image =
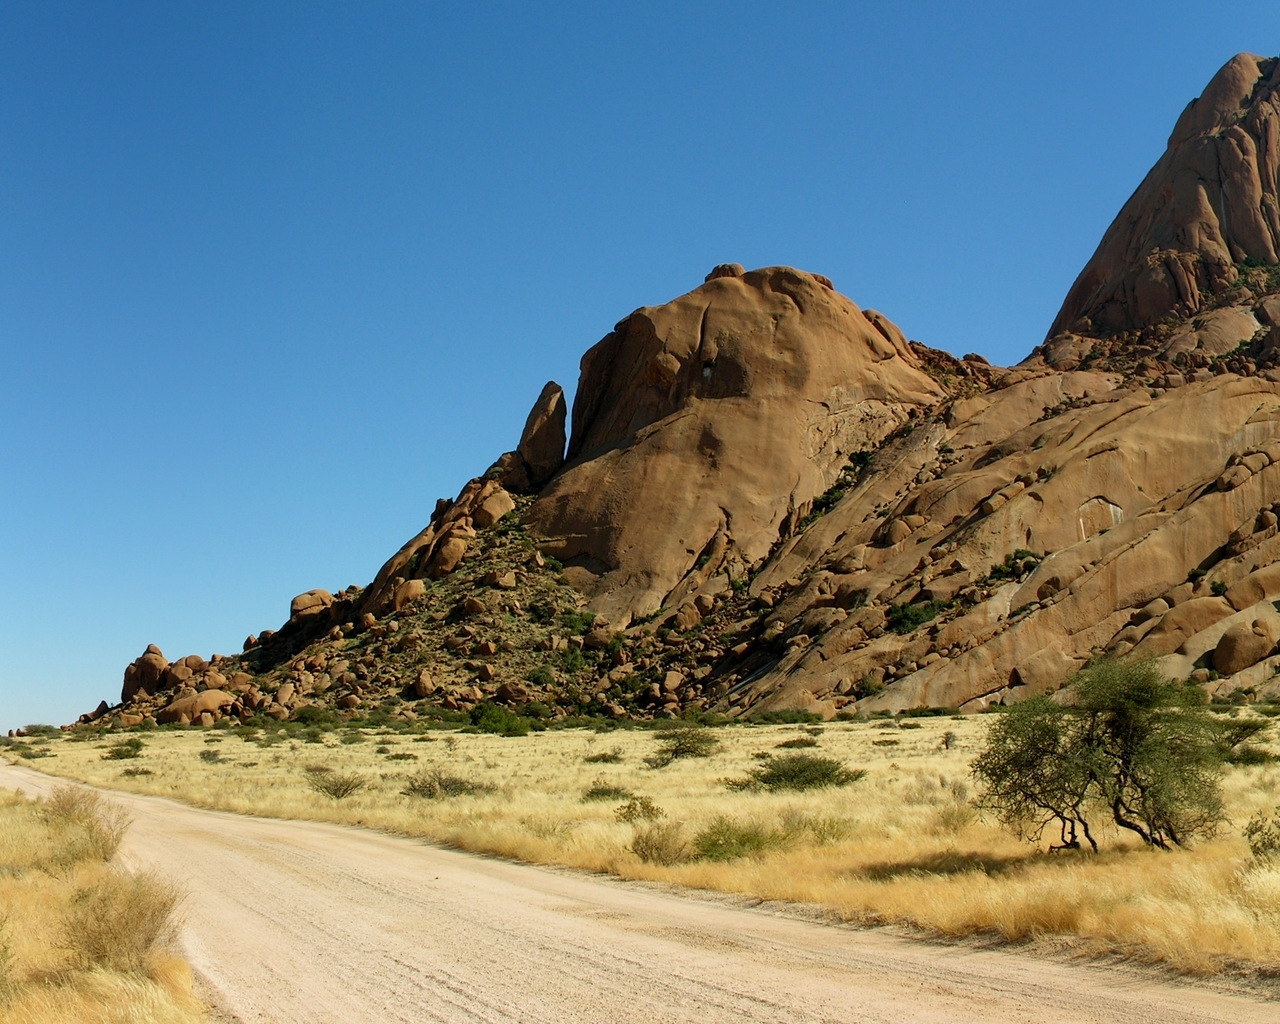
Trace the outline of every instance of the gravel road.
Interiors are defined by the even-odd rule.
[[[888,932],[832,926],[723,898],[708,898],[564,871],[547,870],[435,848],[417,841],[321,823],[259,819],[194,809],[169,800],[111,792],[135,818],[121,854],[128,867],[159,869],[188,890],[181,941],[184,951],[229,1021],[313,1024],[607,1022],[611,1024],[800,1022],[1040,1024],[1050,1022],[1277,1024],[1280,1003],[1210,988],[1167,982],[1147,971],[1040,959],[1014,951],[925,943]],[[38,796],[59,783],[26,768],[0,766],[0,785]]]

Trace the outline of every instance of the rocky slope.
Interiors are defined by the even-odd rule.
[[[543,718],[585,713],[635,716],[804,710],[826,716],[945,705],[970,711],[1054,689],[1089,658],[1105,653],[1157,656],[1171,676],[1193,678],[1225,700],[1278,695],[1280,566],[1280,223],[1277,219],[1280,60],[1235,57],[1179,119],[1166,153],[1122,211],[1068,296],[1047,341],[1011,370],[911,344],[889,320],[838,295],[825,278],[789,268],[716,267],[702,286],[664,306],[638,309],[584,356],[566,452],[564,393],[549,383],[534,406],[519,444],[437,512],[365,588],[299,595],[283,628],[261,634],[237,657],[169,663],[153,649],[127,669],[121,708],[96,711],[121,721],[314,716],[308,705],[350,714],[460,715],[497,702]]]

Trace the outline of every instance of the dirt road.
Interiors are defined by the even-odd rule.
[[[393,1022],[562,1022],[748,1024],[755,1022],[980,1022],[984,1024],[1068,1022],[1269,1022],[1280,1021],[1280,1004],[1197,987],[1164,983],[1142,971],[1044,961],[1012,951],[936,946],[880,931],[833,927],[720,899],[687,896],[580,874],[545,870],[438,849],[410,840],[327,824],[257,819],[199,810],[158,798],[112,793],[135,817],[121,855],[130,867],[162,870],[188,890],[182,943],[191,962],[231,1015],[242,1021],[353,1024]],[[24,768],[0,766],[0,786],[44,795],[58,782]]]

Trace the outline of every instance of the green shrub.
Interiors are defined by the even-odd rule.
[[[214,749],[208,749],[199,751],[199,756],[201,760],[207,763],[221,763],[223,759],[220,752]]]
[[[102,760],[130,760],[142,755],[142,741],[135,735],[126,740],[121,740],[102,755]]]
[[[695,835],[692,844],[694,856],[700,859],[727,861],[758,853],[770,847],[781,844],[782,837],[765,829],[757,823],[740,823],[727,816],[719,816]]]
[[[620,763],[623,759],[621,748],[615,747],[610,750],[598,752],[584,756],[584,763]]]
[[[418,755],[410,752],[397,752],[386,755],[386,760],[391,761],[403,761],[418,760]]]
[[[747,779],[728,780],[729,787],[734,789],[803,790],[832,787],[843,787],[864,778],[868,772],[861,769],[848,769],[840,760],[806,754],[796,754],[779,757],[770,757],[760,765],[750,770]]]
[[[1221,597],[1227,593],[1228,585],[1225,581],[1217,580],[1211,584],[1211,593],[1215,596]]]
[[[777,749],[789,749],[812,748],[818,746],[818,742],[813,736],[802,735],[780,742],[775,745]]]
[[[673,761],[683,758],[705,758],[711,756],[719,747],[719,741],[709,730],[696,726],[681,725],[677,727],[665,729],[657,736],[658,751],[643,760],[652,768],[657,769],[669,766]]]
[[[508,736],[527,736],[530,730],[530,724],[528,720],[506,708],[499,705],[482,702],[474,707],[470,713],[470,721],[480,732]]]
[[[585,635],[593,628],[595,616],[588,612],[580,612],[566,611],[560,615],[561,626],[572,635]]]
[[[602,778],[597,778],[582,795],[582,802],[613,800],[630,800],[634,798],[634,794],[630,790],[609,782]]]
[[[823,721],[822,716],[815,713],[796,710],[784,710],[760,712],[750,715],[747,720],[749,724],[765,726],[772,725],[790,725],[819,723]]]
[[[887,614],[887,626],[893,633],[906,634],[935,618],[948,607],[945,602],[932,601],[924,604],[896,604],[891,606]]]
[[[583,650],[572,644],[557,653],[562,669],[566,672],[571,674],[579,672],[586,667],[587,661]]]
[[[552,669],[548,666],[544,664],[530,670],[526,677],[528,681],[537,686],[545,688],[554,685],[555,680]]]
[[[1016,579],[1033,570],[1041,560],[1041,556],[1027,549],[1018,549],[1011,554],[1006,555],[1003,563],[993,566],[989,571],[986,578],[990,582],[996,582],[1004,580]]]
[[[341,725],[343,720],[333,711],[316,705],[307,705],[297,709],[292,715],[292,720],[306,726],[316,727],[329,731]]]

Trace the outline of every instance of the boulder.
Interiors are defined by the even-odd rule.
[[[156,714],[157,721],[161,724],[175,723],[185,718],[188,723],[197,720],[201,714],[219,712],[236,702],[236,695],[220,690],[207,690],[176,699]]]
[[[1165,614],[1158,625],[1150,631],[1136,649],[1139,656],[1156,657],[1174,653],[1191,637],[1233,613],[1235,609],[1222,597],[1204,597],[1186,601]]]
[[[125,668],[122,692],[122,702],[131,702],[138,694],[151,695],[160,690],[162,677],[169,664],[158,647],[153,644],[147,647],[143,654]]]
[[[393,597],[393,610],[398,612],[407,605],[426,596],[427,590],[425,582],[420,579],[412,579],[402,583],[395,589]]]
[[[431,563],[430,574],[433,579],[440,579],[454,571],[461,562],[469,546],[469,538],[466,531],[458,530],[445,537],[436,549]]]
[[[487,528],[492,526],[516,507],[514,501],[506,489],[498,488],[476,507],[472,514],[472,521],[477,528]]]
[[[1271,600],[1280,595],[1280,564],[1272,564],[1257,570],[1230,586],[1224,596],[1228,603],[1234,608],[1241,611],[1265,600]]]
[[[425,669],[420,671],[414,682],[412,687],[414,695],[419,699],[426,698],[435,692],[437,688],[432,679],[431,675]]]
[[[683,632],[698,624],[702,619],[702,614],[694,602],[686,602],[679,609],[671,621],[671,625],[675,630]]]
[[[1229,628],[1220,639],[1213,653],[1213,666],[1221,675],[1229,676],[1253,665],[1270,655],[1276,646],[1277,638],[1273,624],[1260,618],[1249,625],[1239,623]]]
[[[290,606],[290,620],[296,620],[310,617],[324,613],[334,604],[334,596],[326,590],[320,589],[315,589],[294,597]]]

